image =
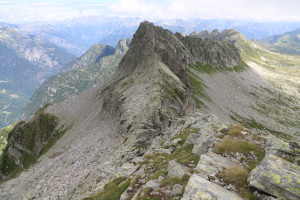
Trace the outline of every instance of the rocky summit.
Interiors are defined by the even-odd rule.
[[[298,125],[291,126],[290,132],[273,131],[277,115],[270,113],[268,117],[251,103],[255,99],[266,104],[274,92],[283,93],[248,65],[253,54],[249,55],[249,42],[243,37],[234,37],[237,32],[232,30],[216,38],[210,38],[208,33],[204,37],[184,36],[178,33],[174,34],[167,30],[147,22],[142,22],[136,32],[115,73],[108,79],[102,83],[60,103],[42,107],[29,122],[18,122],[8,135],[8,143],[4,149],[1,160],[1,172],[0,199],[123,199],[182,199],[186,200],[203,199],[300,199],[299,186],[299,156]],[[290,108],[298,103],[285,96],[276,105],[286,102],[281,108]],[[289,113],[291,122],[296,121],[298,116],[291,108],[282,115]],[[262,120],[266,120],[269,126],[262,125]],[[282,124],[280,128],[284,129],[289,124]]]

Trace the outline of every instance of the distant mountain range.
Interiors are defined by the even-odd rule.
[[[34,92],[43,82],[48,77],[59,72],[64,65],[74,58],[74,56],[57,46],[47,41],[41,39],[35,36],[32,36],[21,33],[11,28],[8,27],[4,28],[0,28],[0,108],[0,127],[6,126],[16,121],[20,113],[30,97]]]
[[[120,39],[128,38],[132,38],[140,23],[146,19],[140,18],[123,18],[113,17],[109,18],[91,17],[87,17],[85,18],[79,18],[70,20],[55,24],[28,24],[24,25],[20,24],[12,24],[0,23],[0,26],[8,26],[30,35],[36,35],[61,47],[73,54],[79,56],[85,52],[91,46],[96,43],[107,44],[115,47]],[[168,29],[174,33],[179,32],[189,34],[193,31],[201,31],[205,30],[212,31],[215,29],[221,30],[235,28],[249,39],[260,39],[272,35],[282,34],[293,30],[300,27],[300,23],[284,22],[250,22],[237,20],[205,19],[172,19],[168,20],[157,20],[153,23]]]
[[[262,46],[271,50],[289,54],[296,54],[300,55],[300,28],[290,32],[284,33],[286,34],[277,35],[266,37],[260,40],[253,40]]]

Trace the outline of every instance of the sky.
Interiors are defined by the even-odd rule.
[[[44,0],[0,0],[0,22],[15,23],[48,22],[54,22],[66,20],[79,17],[97,16],[104,17],[118,16],[119,17],[140,17],[146,19],[182,19],[193,18],[216,19],[229,19],[248,20],[264,22],[277,21],[300,22],[300,0],[71,0],[54,0],[50,1]]]

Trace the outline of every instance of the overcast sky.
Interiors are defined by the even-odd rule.
[[[60,21],[76,17],[97,16],[101,16],[106,17],[110,16],[129,17],[141,17],[150,20],[154,18],[158,19],[183,18],[208,18],[210,19],[223,18],[260,21],[295,21],[300,22],[300,0],[72,0],[54,0],[50,1],[38,0],[10,0],[0,0],[0,22],[19,23],[39,21],[45,22]]]

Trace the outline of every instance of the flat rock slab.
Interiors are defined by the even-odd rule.
[[[220,171],[224,169],[222,168],[230,168],[228,167],[239,165],[239,164],[234,162],[229,159],[222,156],[214,153],[213,152],[209,152],[206,154],[202,154],[196,168],[196,172],[197,171],[201,174],[209,175],[210,176],[214,176]]]
[[[184,195],[183,196],[181,200],[242,200],[242,198],[237,195],[237,194],[226,189],[220,186],[198,176],[198,175],[194,174],[190,179],[185,189]]]
[[[299,166],[284,160],[271,154],[264,158],[260,165],[257,166],[251,173],[248,179],[250,185],[256,188],[280,199],[288,199],[293,200],[300,199],[300,168]]]

